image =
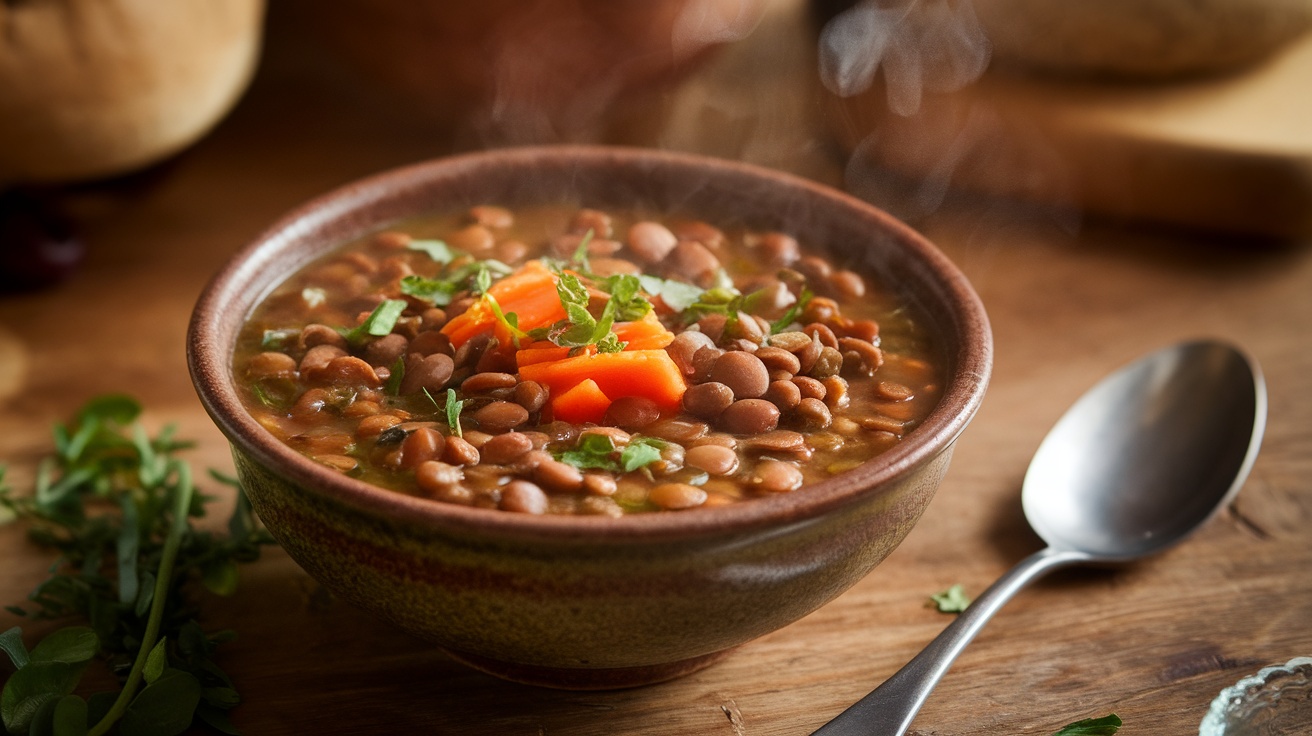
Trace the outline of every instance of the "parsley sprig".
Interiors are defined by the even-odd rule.
[[[386,299],[379,303],[361,324],[353,328],[338,328],[341,335],[353,346],[361,346],[371,337],[379,337],[389,335],[408,305],[404,300],[396,299]]]
[[[607,470],[615,472],[632,472],[660,459],[662,448],[666,446],[665,442],[659,439],[650,437],[634,437],[621,449],[617,448],[611,438],[603,434],[592,433],[583,435],[572,449],[560,451],[555,454],[556,459],[583,470],[592,469]]]
[[[197,719],[224,733],[236,733],[226,714],[241,701],[230,679],[212,660],[216,646],[232,637],[230,631],[207,635],[195,621],[195,598],[189,594],[193,580],[215,593],[230,594],[236,587],[238,563],[256,560],[263,545],[272,543],[240,491],[225,536],[196,530],[190,520],[204,515],[207,497],[195,491],[190,466],[176,455],[190,444],[174,439],[170,428],[151,438],[137,421],[140,405],[126,396],[105,396],[87,403],[71,426],[54,429],[55,454],[39,465],[32,495],[18,495],[0,481],[0,510],[26,523],[32,540],[61,553],[49,577],[28,596],[34,610],[10,605],[10,612],[34,619],[80,617],[89,624],[58,629],[27,652],[19,626],[0,634],[0,646],[16,668],[0,692],[0,715],[9,734],[104,734],[114,727],[121,736],[181,733]],[[74,693],[87,666],[99,656],[119,679],[121,690],[83,698]],[[216,480],[235,485],[235,481],[216,475]]]
[[[448,306],[457,294],[467,291],[477,294],[483,294],[494,279],[511,273],[513,269],[503,262],[493,259],[475,260],[467,254],[438,240],[415,240],[409,244],[408,248],[426,253],[432,260],[443,267],[435,277],[428,277],[412,274],[402,278],[399,286],[401,293],[440,307]]]

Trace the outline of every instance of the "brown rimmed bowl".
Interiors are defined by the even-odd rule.
[[[500,150],[454,157],[397,169],[345,186],[293,211],[234,257],[203,291],[191,320],[187,345],[191,375],[203,405],[232,445],[237,472],[263,522],[293,558],[331,592],[437,645],[461,661],[506,679],[561,688],[618,688],[658,682],[702,668],[738,645],[785,626],[830,601],[865,576],[901,542],[928,506],[947,469],[953,444],[978,409],[992,368],[992,337],[981,302],[959,270],[927,240],[880,210],[842,193],[790,175],[738,163],[673,153],[606,147],[562,146]],[[642,206],[787,231],[903,292],[937,333],[946,366],[942,400],[927,418],[892,449],[843,474],[788,494],[718,508],[632,515],[619,518],[526,515],[445,504],[378,488],[323,467],[276,440],[251,417],[237,396],[232,360],[237,333],[255,305],[286,276],[333,247],[424,213],[461,211],[476,204],[527,205],[559,202],[614,208]]]

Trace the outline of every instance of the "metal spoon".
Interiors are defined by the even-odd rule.
[[[1229,502],[1241,487],[1256,457],[1266,421],[1267,404],[1264,380],[1256,364],[1230,345],[1199,340],[1173,346],[1147,356],[1104,379],[1071,407],[1045,438],[1032,461],[1023,483],[1022,502],[1028,522],[1049,546],[1023,560],[979,597],[918,655],[876,689],[815,732],[813,736],[899,736],[904,733],[938,681],[991,616],[1027,584],[1056,569],[1081,564],[1125,563],[1160,551],[1184,539]]]

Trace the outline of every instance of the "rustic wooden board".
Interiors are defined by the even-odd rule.
[[[882,83],[849,99],[830,98],[832,130],[861,161],[935,184],[1137,220],[1279,238],[1312,236],[1312,42],[1311,34],[1260,66],[1224,76],[1164,83],[1093,82],[1074,79],[1032,76],[1006,69],[992,70],[963,90],[941,94],[926,93],[921,107],[908,117],[890,112]]]
[[[900,548],[865,580],[819,612],[743,648],[704,672],[667,684],[621,692],[565,693],[507,684],[477,673],[335,600],[278,550],[246,570],[237,596],[206,604],[205,627],[239,631],[220,660],[246,697],[234,720],[247,734],[659,734],[788,735],[808,733],[872,688],[917,652],[949,619],[925,606],[928,595],[959,581],[974,594],[1039,544],[1020,515],[1019,488],[1028,458],[1068,404],[1106,372],[1163,344],[1206,334],[1234,340],[1263,362],[1273,406],[1264,451],[1236,504],[1185,545],[1147,563],[1117,571],[1071,571],[1026,592],[1000,613],[952,670],[915,722],[919,735],[1048,734],[1071,720],[1117,711],[1131,734],[1192,734],[1215,693],[1259,667],[1312,653],[1310,569],[1312,562],[1312,354],[1305,334],[1312,311],[1312,248],[1243,247],[1103,224],[1073,232],[1033,213],[964,204],[940,210],[917,222],[968,274],[990,311],[998,346],[994,380],[984,407],[960,441],[946,481],[924,518]],[[149,424],[178,423],[180,435],[200,441],[191,458],[196,467],[231,468],[224,441],[205,416],[186,378],[182,342],[188,313],[201,286],[222,261],[281,213],[320,191],[364,174],[446,151],[450,144],[401,116],[390,116],[299,65],[271,63],[233,116],[152,188],[124,201],[78,200],[91,253],[86,267],[58,290],[0,298],[0,453],[14,484],[25,485],[49,444],[48,428],[97,392],[128,391],[147,403]],[[18,603],[41,577],[49,559],[13,528],[0,528],[0,603]],[[815,171],[841,170],[843,162],[812,146]],[[810,128],[797,131],[793,156],[823,135]],[[0,631],[20,622],[0,611]]]

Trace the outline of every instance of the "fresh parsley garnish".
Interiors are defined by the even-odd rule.
[[[451,263],[454,259],[463,254],[462,251],[449,247],[444,241],[431,239],[412,240],[407,244],[407,248],[425,253],[435,262],[444,265]]]
[[[404,379],[405,371],[405,360],[404,356],[398,356],[390,368],[390,373],[384,387],[385,393],[390,396],[399,396],[401,385]]]
[[[261,348],[266,351],[273,350],[284,350],[292,345],[301,332],[301,329],[289,328],[287,329],[265,330],[262,335],[261,344]]]
[[[705,290],[699,287],[681,281],[665,279],[648,275],[641,275],[637,277],[644,291],[653,296],[659,296],[666,305],[675,312],[682,312],[692,305],[700,300]]]
[[[945,590],[930,596],[930,600],[940,613],[959,613],[965,610],[972,601],[965,593],[964,588],[961,584],[955,584]]]
[[[812,292],[804,285],[797,299],[794,303],[781,317],[770,324],[770,334],[774,335],[784,331],[796,320],[799,313],[803,310],[813,297]]]
[[[619,466],[614,456],[616,449],[612,439],[608,436],[602,434],[590,433],[580,437],[574,448],[555,452],[556,459],[582,470],[591,469],[615,470]]]
[[[55,630],[28,653],[18,626],[0,635],[0,646],[16,668],[0,694],[0,715],[9,734],[103,734],[115,726],[120,734],[178,734],[198,719],[225,733],[236,733],[226,715],[241,700],[231,681],[213,661],[214,648],[231,634],[205,634],[193,619],[195,603],[188,591],[193,581],[218,594],[230,594],[236,586],[238,563],[253,561],[272,540],[257,522],[240,488],[226,538],[192,528],[190,519],[203,516],[208,498],[195,492],[190,466],[176,455],[190,444],[176,440],[168,427],[151,438],[137,421],[141,406],[128,396],[112,395],[89,401],[71,426],[54,429],[55,453],[39,465],[33,494],[19,496],[0,481],[0,508],[27,524],[30,539],[61,554],[49,577],[28,596],[35,610],[10,605],[11,613],[36,619],[77,616],[89,624]],[[121,690],[84,698],[74,693],[87,666],[98,655],[120,679]],[[233,480],[214,474],[215,480],[236,484]]]
[[[618,449],[609,436],[597,433],[589,433],[582,436],[573,448],[556,452],[556,459],[582,470],[595,469],[616,472],[632,472],[660,459],[662,449],[666,444],[663,440],[649,437],[633,437],[622,449]]]
[[[1114,736],[1122,724],[1122,720],[1114,713],[1101,718],[1091,719],[1084,719],[1067,725],[1052,736]]]
[[[619,462],[623,472],[632,472],[656,461],[661,458],[661,449],[667,444],[663,441],[655,438],[639,437],[633,439],[621,450]]]
[[[591,272],[589,258],[589,253],[588,248],[594,236],[594,230],[589,228],[582,237],[571,258],[571,263],[576,264],[585,272]]]
[[[431,278],[413,274],[402,278],[400,284],[400,290],[404,294],[438,306],[445,306],[450,304],[455,294],[467,290],[476,295],[484,293],[496,279],[508,275],[514,271],[511,267],[495,259],[487,259],[480,261],[468,261],[437,276]]]
[[[349,329],[339,327],[339,331],[350,344],[357,346],[363,344],[370,336],[377,337],[385,336],[391,333],[399,319],[408,305],[406,301],[397,299],[388,299],[381,302],[366,318],[360,325]]]
[[[515,345],[519,345],[520,340],[528,338],[529,334],[520,329],[518,325],[518,316],[515,312],[505,313],[496,298],[490,293],[484,292],[482,297],[488,304],[496,320],[508,330]]]
[[[609,297],[599,316],[594,317],[590,309],[591,293],[587,282],[575,273],[559,272],[556,282],[557,295],[566,313],[566,318],[548,327],[531,331],[528,336],[539,339],[547,339],[559,346],[575,348],[594,346],[601,353],[622,351],[626,344],[613,332],[614,322],[640,319],[652,309],[651,304],[644,297],[639,277],[625,274],[613,276],[601,281],[597,288],[607,293]]]
[[[423,393],[436,408],[444,413],[446,422],[456,436],[463,438],[460,418],[463,408],[464,402],[458,399],[455,389],[447,389],[443,402],[439,402],[426,387],[421,389]]]
[[[437,278],[429,278],[412,274],[402,278],[399,285],[401,293],[438,306],[446,306],[450,304],[454,294],[464,288],[462,284],[449,280]]]

